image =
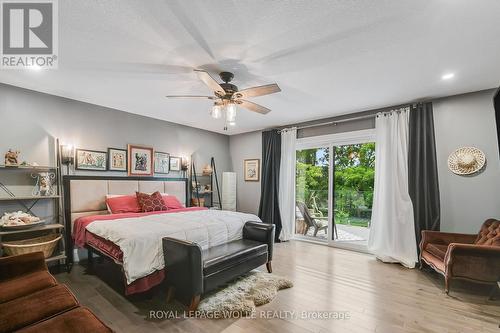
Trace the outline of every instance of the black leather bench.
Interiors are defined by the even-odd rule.
[[[163,248],[168,289],[167,302],[171,301],[174,296],[183,303],[189,304],[189,311],[196,310],[202,295],[253,269],[265,264],[269,273],[273,272],[271,262],[272,258],[274,241],[274,225],[251,221],[244,225],[242,239],[234,241],[204,250],[196,243],[167,237],[163,238]]]

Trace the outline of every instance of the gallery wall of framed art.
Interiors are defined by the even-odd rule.
[[[188,162],[183,158],[176,156],[171,156],[171,154],[166,152],[156,151],[153,147],[142,145],[128,144],[126,148],[109,147],[106,151],[80,148],[74,149],[74,171],[99,171],[126,172],[128,176],[154,176],[155,174],[162,175],[168,174],[171,172],[184,172],[183,165]]]

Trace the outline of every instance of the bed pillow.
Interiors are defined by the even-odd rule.
[[[162,194],[162,197],[164,202],[168,209],[179,209],[184,208],[184,207],[180,201],[175,196],[171,195]]]
[[[150,195],[145,193],[137,192],[136,193],[137,200],[140,208],[142,212],[161,211],[168,210],[168,209],[164,202],[160,192],[157,191]]]
[[[108,210],[111,214],[126,213],[137,213],[142,211],[138,203],[136,195],[108,195],[106,198],[106,202]]]

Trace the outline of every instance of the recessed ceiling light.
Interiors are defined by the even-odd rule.
[[[455,74],[453,73],[447,73],[441,76],[442,80],[449,80],[453,78],[454,78]]]

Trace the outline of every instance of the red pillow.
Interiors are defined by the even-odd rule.
[[[137,200],[142,212],[161,211],[168,210],[167,206],[166,206],[160,193],[157,191],[150,195],[145,193],[136,192]]]
[[[136,195],[122,195],[124,196],[110,197],[106,198],[106,202],[112,214],[125,213],[136,213],[141,212],[141,208],[139,206]]]
[[[168,209],[177,209],[184,208],[184,207],[181,203],[175,196],[169,195],[162,195],[163,200]]]

